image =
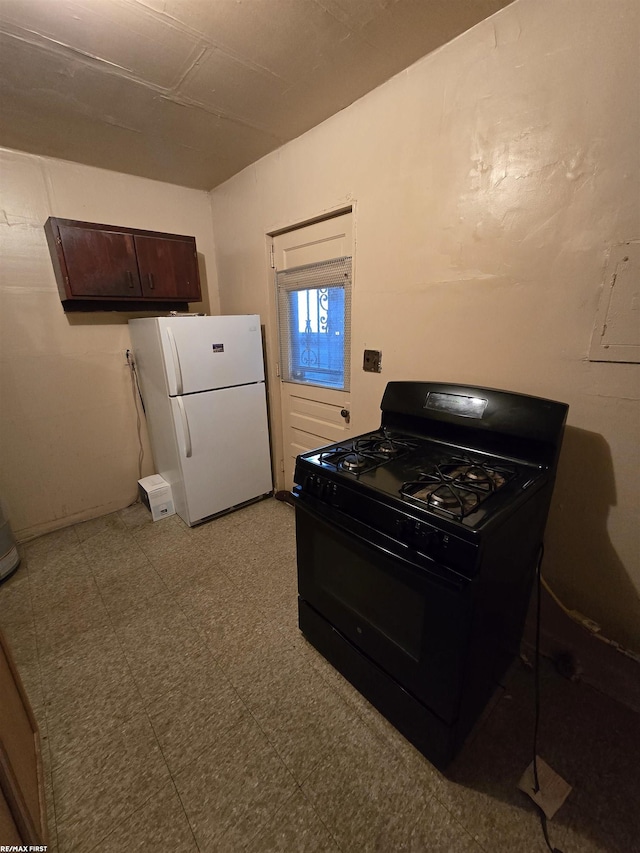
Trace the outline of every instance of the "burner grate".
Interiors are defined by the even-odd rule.
[[[353,474],[357,476],[385,464],[391,459],[395,459],[417,447],[417,442],[391,435],[387,428],[383,428],[377,433],[362,437],[320,453],[319,460],[322,464],[329,465],[337,470]]]
[[[479,462],[466,456],[452,456],[445,461],[435,465],[432,470],[420,474],[416,479],[403,483],[399,493],[404,497],[413,499],[458,520],[462,519],[471,513],[485,500],[505,485],[516,473],[514,469],[507,466],[491,463]]]

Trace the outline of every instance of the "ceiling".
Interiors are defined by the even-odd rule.
[[[326,119],[422,57],[508,4],[512,0],[0,0],[0,146],[64,159],[195,188],[209,190],[258,159]]]

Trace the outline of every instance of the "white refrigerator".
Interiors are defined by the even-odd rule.
[[[129,320],[133,353],[145,406],[151,444],[157,472],[171,485],[176,512],[190,526],[270,493],[272,482],[260,316],[256,315],[228,316],[197,316],[193,315]]]

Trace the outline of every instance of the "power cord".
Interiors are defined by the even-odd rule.
[[[126,349],[126,355],[127,363],[131,373],[131,383],[133,399],[136,415],[136,427],[139,445],[138,466],[139,475],[138,479],[142,479],[142,465],[144,457],[144,448],[141,435],[141,420],[139,410],[137,405],[136,390],[141,402],[143,412],[146,418],[146,412],[142,395],[138,380],[134,357],[130,350]]]
[[[622,646],[616,641],[610,639],[602,635],[600,626],[597,622],[575,610],[570,609],[560,600],[543,576],[541,579],[542,586],[547,593],[566,616],[586,630],[594,637],[612,647],[617,651],[637,662],[640,663],[640,654]]]
[[[541,601],[542,583],[541,568],[544,555],[544,544],[541,542],[536,569],[536,589],[537,593],[536,610],[534,677],[535,712],[533,745],[533,761],[534,793],[538,793],[540,789],[537,762],[537,751],[540,708],[540,642],[541,620]],[[546,813],[539,805],[535,803],[540,815],[542,829],[546,844],[551,853],[563,853],[560,849],[552,846],[549,838]]]
[[[127,348],[126,353],[127,362],[129,366],[133,376],[135,379],[135,383],[145,417],[146,417],[146,411],[143,397],[141,391],[139,383],[135,360],[131,351]]]

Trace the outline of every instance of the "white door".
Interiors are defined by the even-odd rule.
[[[279,235],[273,241],[278,306],[280,345],[279,371],[282,411],[285,489],[292,489],[296,455],[345,439],[350,434],[350,334],[352,234],[352,216],[348,213]]]
[[[256,315],[235,316],[195,317],[171,317],[158,319],[160,338],[166,366],[169,394],[173,396],[263,381],[264,373],[260,317]]]
[[[271,467],[264,382],[170,398],[185,490],[189,524],[267,493],[272,490]]]

